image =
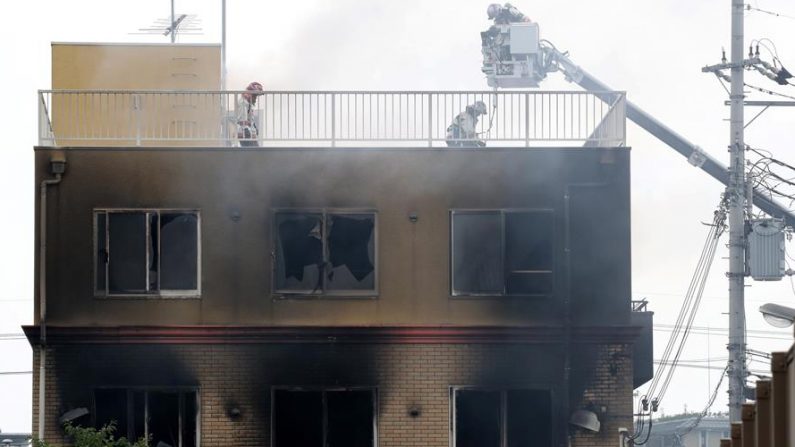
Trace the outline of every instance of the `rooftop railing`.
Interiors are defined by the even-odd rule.
[[[258,96],[253,111],[257,134],[251,141],[260,146],[397,146],[437,147],[447,145],[474,146],[567,146],[614,147],[625,145],[625,94],[621,92],[494,91],[267,91]],[[97,90],[48,90],[39,92],[39,145],[44,146],[239,146],[246,136],[239,136],[237,118],[243,91],[119,91]],[[450,132],[450,126],[456,117],[478,101],[485,103],[487,113],[479,117],[473,134]]]

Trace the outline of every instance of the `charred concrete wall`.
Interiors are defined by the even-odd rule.
[[[616,446],[617,427],[631,425],[631,365],[620,355],[628,350],[624,345],[590,345],[582,351],[596,352],[595,363],[573,370],[573,378],[585,374],[585,390],[571,399],[579,405],[604,406],[598,413],[604,425],[601,433],[586,435],[569,429],[561,404],[563,355],[560,345],[497,344],[436,344],[422,345],[400,344],[355,344],[287,345],[189,345],[57,346],[49,349],[47,395],[47,440],[56,443],[65,442],[56,420],[65,411],[79,407],[92,408],[92,392],[97,387],[197,387],[200,397],[200,444],[207,446],[271,445],[271,389],[275,386],[323,387],[364,386],[377,388],[377,444],[382,447],[420,445],[448,447],[451,434],[451,387],[468,386],[499,389],[544,389],[552,391],[552,445],[566,445],[567,436],[573,434],[576,446]],[[240,416],[230,415],[231,408],[239,408]],[[34,423],[36,427],[37,403],[34,398]],[[38,381],[34,374],[34,397],[37,393]],[[411,415],[410,409],[418,409],[419,414]]]
[[[71,148],[62,150],[36,149],[36,184],[47,176],[51,157],[65,157],[68,166],[62,182],[48,192],[48,318],[51,325],[84,326],[207,324],[272,325],[559,325],[565,323],[565,301],[572,302],[572,324],[618,326],[630,324],[629,149],[511,149],[465,150],[443,149],[177,149]],[[97,208],[187,208],[201,211],[201,297],[192,299],[132,298],[98,298],[94,292],[93,255],[95,251],[92,211]],[[274,208],[364,208],[376,211],[378,290],[374,297],[349,297],[289,299],[274,294],[271,286]],[[452,297],[450,286],[450,211],[461,209],[529,209],[550,210],[554,224],[552,294],[542,297]]]

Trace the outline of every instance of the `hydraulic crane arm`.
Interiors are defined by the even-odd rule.
[[[729,177],[727,167],[706,153],[702,149],[671,129],[631,102],[627,101],[626,106],[627,117],[633,122],[681,154],[694,164],[725,185],[728,185]],[[572,62],[567,55],[550,46],[545,46],[544,51],[546,58],[546,71],[561,71],[568,81],[576,83],[586,90],[595,92],[610,91],[609,87]],[[783,218],[787,226],[795,227],[795,215],[788,209],[770,198],[763,191],[753,189],[753,204],[772,217]]]

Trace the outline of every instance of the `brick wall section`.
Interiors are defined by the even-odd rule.
[[[200,389],[202,446],[270,446],[270,391],[272,386],[373,386],[378,388],[378,443],[380,447],[407,446],[450,447],[450,387],[457,385],[509,388],[550,388],[553,393],[553,423],[558,445],[566,445],[567,424],[560,401],[562,393],[563,350],[558,345],[462,344],[414,345],[326,344],[322,345],[182,345],[64,346],[52,349],[48,358],[46,440],[59,444],[65,441],[56,421],[59,415],[72,408],[84,406],[91,408],[91,389],[96,386],[196,386]],[[575,434],[573,446],[616,446],[618,426],[631,427],[632,399],[631,358],[624,356],[632,351],[628,345],[588,345],[599,353],[584,396],[571,396],[574,402],[592,402],[607,406],[601,434]],[[34,373],[33,434],[37,429],[37,403],[38,377]],[[234,420],[227,415],[232,406],[241,409],[241,416]],[[413,406],[421,408],[421,415],[413,419],[407,412]],[[38,355],[34,355],[34,372],[38,366]]]
[[[579,401],[573,396],[575,407],[586,408],[590,406],[596,407],[605,406],[607,411],[605,415],[600,415],[601,429],[599,433],[588,432],[583,430],[577,431],[573,440],[573,445],[579,447],[591,447],[614,446],[618,445],[619,435],[618,430],[621,426],[633,432],[633,407],[632,394],[633,390],[632,353],[632,345],[603,345],[598,347],[597,358],[593,371],[592,382],[587,385]]]
[[[45,439],[50,440],[60,440],[62,437],[62,431],[56,422],[60,415],[59,410],[60,408],[58,394],[58,385],[53,378],[53,372],[56,364],[52,349],[47,349],[47,361],[45,391],[45,398],[47,403],[45,407],[45,419],[47,423],[45,426]],[[40,351],[34,347],[32,361],[32,384],[33,388],[32,399],[32,433],[35,439],[38,435],[39,391],[39,363]]]

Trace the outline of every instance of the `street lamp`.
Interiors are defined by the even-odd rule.
[[[795,309],[793,308],[771,303],[768,303],[760,306],[759,310],[763,315],[764,319],[770,324],[775,327],[782,328],[790,327],[795,321]]]

